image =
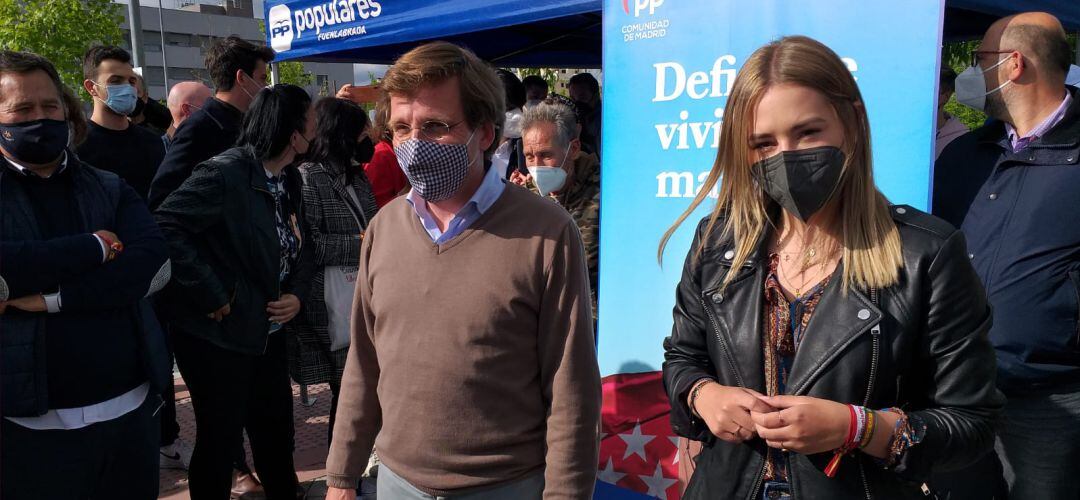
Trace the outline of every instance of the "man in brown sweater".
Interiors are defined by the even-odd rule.
[[[595,478],[601,392],[592,329],[589,283],[581,237],[573,220],[563,209],[501,179],[486,168],[504,118],[502,89],[496,74],[470,51],[439,41],[407,52],[384,76],[381,102],[398,159],[414,189],[383,208],[368,228],[362,245],[352,338],[327,468],[330,500],[351,499],[374,444],[381,460],[377,496],[386,499],[472,499],[591,498]]]

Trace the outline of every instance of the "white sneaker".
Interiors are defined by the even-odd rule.
[[[193,450],[192,446],[178,438],[174,443],[159,448],[159,467],[162,469],[168,469],[187,470],[189,466]]]

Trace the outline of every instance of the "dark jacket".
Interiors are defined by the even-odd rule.
[[[0,280],[9,298],[60,291],[62,306],[60,314],[83,317],[77,334],[107,341],[113,335],[135,334],[142,372],[157,393],[167,384],[171,374],[163,333],[145,297],[161,288],[168,279],[169,269],[165,242],[140,197],[116,175],[84,164],[70,151],[67,168],[72,177],[76,204],[81,215],[78,223],[81,233],[46,240],[42,238],[25,190],[10,176],[21,175],[4,165],[0,165]],[[46,335],[61,333],[48,331],[45,313],[29,313],[8,309],[0,318],[0,370],[2,374],[2,416],[38,416],[51,408],[48,395]],[[114,231],[126,247],[115,260],[103,264],[100,244],[90,233],[102,229]]]
[[[265,169],[249,149],[237,146],[199,165],[188,180],[168,197],[154,213],[165,236],[173,263],[173,279],[160,302],[165,309],[171,328],[206,340],[223,348],[247,354],[264,354],[270,325],[266,304],[286,293],[297,295],[302,304],[306,301],[310,272],[302,255],[283,286],[279,283],[280,245],[275,219],[274,199],[268,189]],[[294,166],[284,170],[288,201],[286,209],[302,221],[300,176]],[[207,316],[229,303],[232,312],[219,323]],[[301,252],[307,251],[302,241]]]
[[[600,214],[600,198],[601,168],[598,158],[592,154],[581,152],[575,160],[573,178],[567,179],[565,188],[557,194],[550,194],[549,197],[565,208],[575,221],[581,234],[583,244],[585,248],[590,283],[593,315],[594,319],[598,318],[597,313],[600,228],[599,220]],[[529,176],[524,187],[532,191],[537,191],[535,183]]]
[[[298,167],[304,178],[303,189],[304,218],[310,251],[302,256],[311,260],[312,276],[308,301],[304,306],[305,313],[289,324],[289,330],[295,334],[290,340],[290,373],[297,383],[312,384],[340,380],[344,366],[345,348],[335,352],[330,351],[331,340],[328,330],[329,317],[326,307],[324,289],[324,275],[326,266],[347,266],[358,267],[362,234],[379,209],[366,176],[358,166],[350,184],[357,194],[361,205],[356,204],[346,190],[346,175],[342,169],[324,163],[305,163]]]
[[[1005,400],[994,386],[994,353],[985,335],[990,325],[990,311],[978,279],[967,260],[963,235],[942,221],[905,205],[891,208],[901,236],[904,263],[898,285],[872,292],[855,290],[842,294],[842,279],[831,280],[813,314],[789,375],[786,392],[879,409],[898,405],[928,425],[923,441],[907,451],[896,468],[888,471],[861,452],[842,460],[837,476],[831,479],[822,472],[833,453],[806,456],[791,452],[789,471],[795,499],[885,498],[924,498],[919,488],[933,470],[960,467],[975,460],[994,446],[994,424]],[[737,445],[714,439],[704,423],[690,414],[686,399],[692,384],[704,377],[715,379],[724,386],[746,387],[765,394],[762,315],[767,267],[767,233],[724,291],[718,289],[730,269],[734,246],[730,238],[721,240],[719,228],[711,233],[699,258],[694,257],[707,219],[699,225],[677,291],[672,335],[665,340],[664,382],[672,403],[671,422],[677,434],[706,443],[684,498],[757,499],[766,453],[765,441],[757,439]]]
[[[190,176],[197,165],[233,146],[239,136],[243,113],[231,105],[212,97],[204,102],[202,109],[198,110],[183,122],[176,131],[151,186],[148,201],[151,210],[156,210],[161,203]]]
[[[1068,87],[1073,100],[1063,119],[1040,138],[1019,152],[1013,152],[1003,123],[995,121],[957,139],[945,149],[935,166],[934,213],[960,226],[966,236],[971,260],[987,291],[994,313],[994,324],[989,336],[998,353],[999,385],[1006,393],[1075,385],[1080,379],[1080,224],[1076,224],[1080,208],[1080,95],[1075,87]]]

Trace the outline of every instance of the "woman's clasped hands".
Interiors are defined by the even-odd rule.
[[[691,409],[701,418],[716,437],[724,441],[737,444],[759,437],[770,447],[805,454],[819,453],[836,449],[843,445],[849,430],[850,420],[847,406],[833,401],[804,396],[766,396],[751,389],[727,386],[705,381],[691,404]]]

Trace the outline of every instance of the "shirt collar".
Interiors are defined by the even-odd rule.
[[[1058,108],[1049,115],[1024,137],[1019,137],[1015,128],[1009,123],[1005,123],[1008,138],[1012,146],[1014,151],[1022,149],[1044,135],[1061,121],[1064,117],[1072,101],[1072,97],[1070,92],[1066,91],[1065,96]]]
[[[27,167],[8,157],[4,157],[10,167],[17,172],[25,176],[36,175]],[[48,178],[61,173],[65,170],[68,162],[68,155],[66,151],[64,151],[60,166],[48,177],[43,178]]]
[[[467,203],[459,210],[459,214],[468,208],[473,208],[480,214],[485,213],[497,200],[505,187],[505,181],[498,173],[498,168],[490,167],[486,173],[480,186]],[[426,203],[413,188],[405,197],[420,217],[430,217]]]

